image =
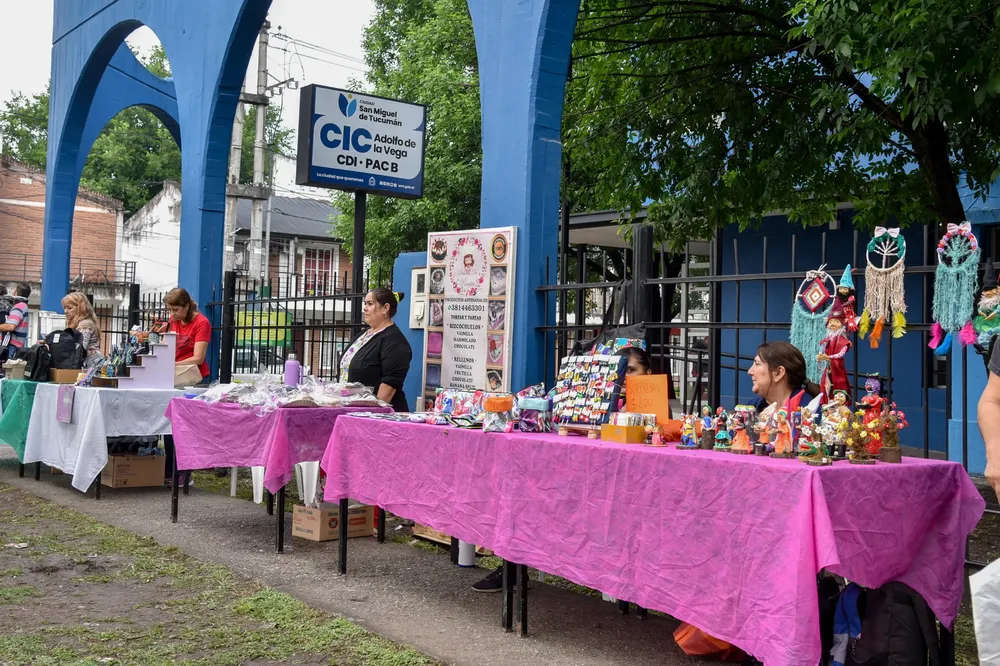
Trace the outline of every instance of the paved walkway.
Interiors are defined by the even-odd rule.
[[[291,516],[287,516],[286,554],[274,553],[274,519],[260,505],[194,489],[189,496],[181,496],[179,523],[170,523],[170,492],[165,489],[104,490],[100,502],[69,487],[69,476],[51,476],[44,466],[41,481],[35,482],[33,472],[20,479],[10,448],[0,446],[0,481],[179,549],[196,558],[222,564],[243,575],[276,588],[328,613],[343,616],[389,639],[408,645],[448,664],[508,666],[670,666],[676,664],[704,663],[684,656],[671,639],[676,622],[663,617],[620,616],[614,604],[549,585],[533,583],[530,593],[529,638],[523,639],[500,629],[500,594],[477,594],[469,587],[485,573],[480,569],[461,569],[451,564],[447,555],[393,543],[378,544],[372,539],[350,540],[347,578],[335,575],[336,541],[320,544],[290,538]]]

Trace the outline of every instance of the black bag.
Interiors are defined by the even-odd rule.
[[[20,350],[17,354],[15,358],[24,360],[26,364],[24,372],[24,378],[28,380],[40,382],[49,381],[50,377],[51,363],[51,356],[48,347],[44,344],[36,344],[29,348]]]
[[[834,625],[837,606],[842,589],[838,580],[830,576],[820,576],[817,582],[822,652],[821,665],[828,666],[834,662],[831,653],[834,643]]]
[[[591,354],[595,346],[619,338],[625,338],[646,340],[646,328],[644,323],[639,323],[613,328],[609,328],[611,321],[619,321],[625,305],[625,282],[621,281],[613,288],[612,305],[605,314],[601,329],[597,336],[586,340],[579,340],[575,342],[570,352],[571,356]]]
[[[937,666],[941,663],[935,617],[921,596],[903,583],[891,582],[867,593],[866,607],[863,615],[861,633],[848,648],[846,666],[927,666],[929,657],[931,666]]]
[[[82,368],[86,357],[86,351],[83,345],[83,337],[81,333],[73,329],[66,329],[52,332],[44,339],[51,355],[52,369],[64,369],[77,370]]]

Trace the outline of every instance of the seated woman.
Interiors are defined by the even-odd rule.
[[[813,413],[817,413],[822,400],[822,392],[819,386],[807,380],[805,360],[801,352],[792,344],[783,341],[765,342],[758,347],[753,363],[748,372],[753,382],[752,389],[759,399],[756,406],[758,413],[763,418],[770,417],[775,410],[783,409],[790,415],[798,408],[808,406]]]
[[[87,353],[84,362],[84,368],[92,368],[102,360],[101,345],[101,332],[98,326],[96,314],[88,298],[82,292],[71,292],[62,299],[61,304],[64,309],[67,328],[73,329],[82,334],[82,344]]]

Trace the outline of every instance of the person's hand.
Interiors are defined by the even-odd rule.
[[[993,488],[1000,502],[1000,460],[995,460],[988,463],[985,472],[985,476]]]
[[[829,361],[829,356],[826,355],[821,353],[816,356],[816,360],[820,362],[824,362]]]

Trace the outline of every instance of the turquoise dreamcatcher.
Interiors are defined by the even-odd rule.
[[[833,305],[836,283],[832,277],[825,272],[824,264],[816,270],[808,272],[797,290],[792,308],[790,342],[803,353],[806,363],[807,377],[812,381],[818,383],[822,375],[822,364],[815,359],[821,342],[826,335],[826,319]]]
[[[979,287],[979,269],[981,250],[968,222],[958,225],[948,223],[946,233],[939,242],[937,248],[938,263],[935,275],[932,316],[934,321],[929,347],[939,355],[947,354],[952,347],[956,334],[961,345],[976,344],[978,335],[973,323],[975,300]]]

